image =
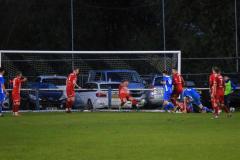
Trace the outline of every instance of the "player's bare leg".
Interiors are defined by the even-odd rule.
[[[174,93],[171,98],[171,100],[174,106],[177,106],[177,98],[180,96],[178,95],[175,93]]]
[[[138,111],[139,107],[138,109],[138,104],[136,99],[132,97],[129,97],[129,99],[132,103],[133,108],[137,109]]]
[[[75,97],[69,97],[68,99],[67,97],[66,108],[66,113],[71,113],[72,107],[74,103],[75,99]]]
[[[0,117],[3,117],[2,110],[2,102],[0,102]]]
[[[232,115],[227,107],[227,106],[222,103],[220,105],[221,109],[223,109],[227,115],[227,117],[232,117]]]
[[[203,108],[205,107],[201,104],[197,107],[199,107],[201,113],[203,113]]]
[[[213,119],[215,119],[219,118],[219,106],[216,100],[212,100],[212,106],[214,111],[213,114]]]
[[[19,111],[20,106],[20,102],[18,101],[16,102],[14,102],[13,107],[13,116],[20,116]]]

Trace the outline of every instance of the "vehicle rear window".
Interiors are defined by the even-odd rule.
[[[107,73],[108,81],[120,82],[124,80],[129,80],[131,82],[135,82],[140,83],[141,81],[140,77],[139,76],[136,72],[109,72]]]
[[[84,88],[89,89],[97,89],[98,87],[98,85],[94,83],[86,83],[84,86]]]
[[[108,89],[110,87],[113,89],[118,89],[119,88],[119,84],[100,84],[100,88],[103,89]]]
[[[105,81],[105,74],[101,72],[97,72],[95,73],[91,73],[90,76],[89,81]]]
[[[66,85],[66,79],[62,78],[64,79],[56,79],[58,78],[52,79],[53,78],[49,79],[43,79],[42,82],[44,83],[48,83],[56,85]]]

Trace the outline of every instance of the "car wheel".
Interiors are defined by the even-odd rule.
[[[92,110],[93,110],[93,105],[91,100],[89,99],[87,102],[87,108],[85,109]]]

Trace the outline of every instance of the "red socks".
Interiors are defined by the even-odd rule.
[[[220,107],[227,113],[229,113],[230,112],[228,108],[224,105],[225,106]]]
[[[71,109],[73,105],[73,101],[71,100],[67,100],[66,104],[66,108],[70,110]]]
[[[13,112],[18,112],[19,110],[19,105],[13,105]]]
[[[218,116],[219,114],[219,107],[214,107],[214,115]]]

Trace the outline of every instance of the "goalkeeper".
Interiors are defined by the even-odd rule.
[[[130,92],[128,88],[129,82],[128,80],[124,80],[119,86],[119,97],[121,101],[121,107],[123,107],[129,100],[132,104],[132,107],[135,108],[137,107],[137,100],[131,96]]]

